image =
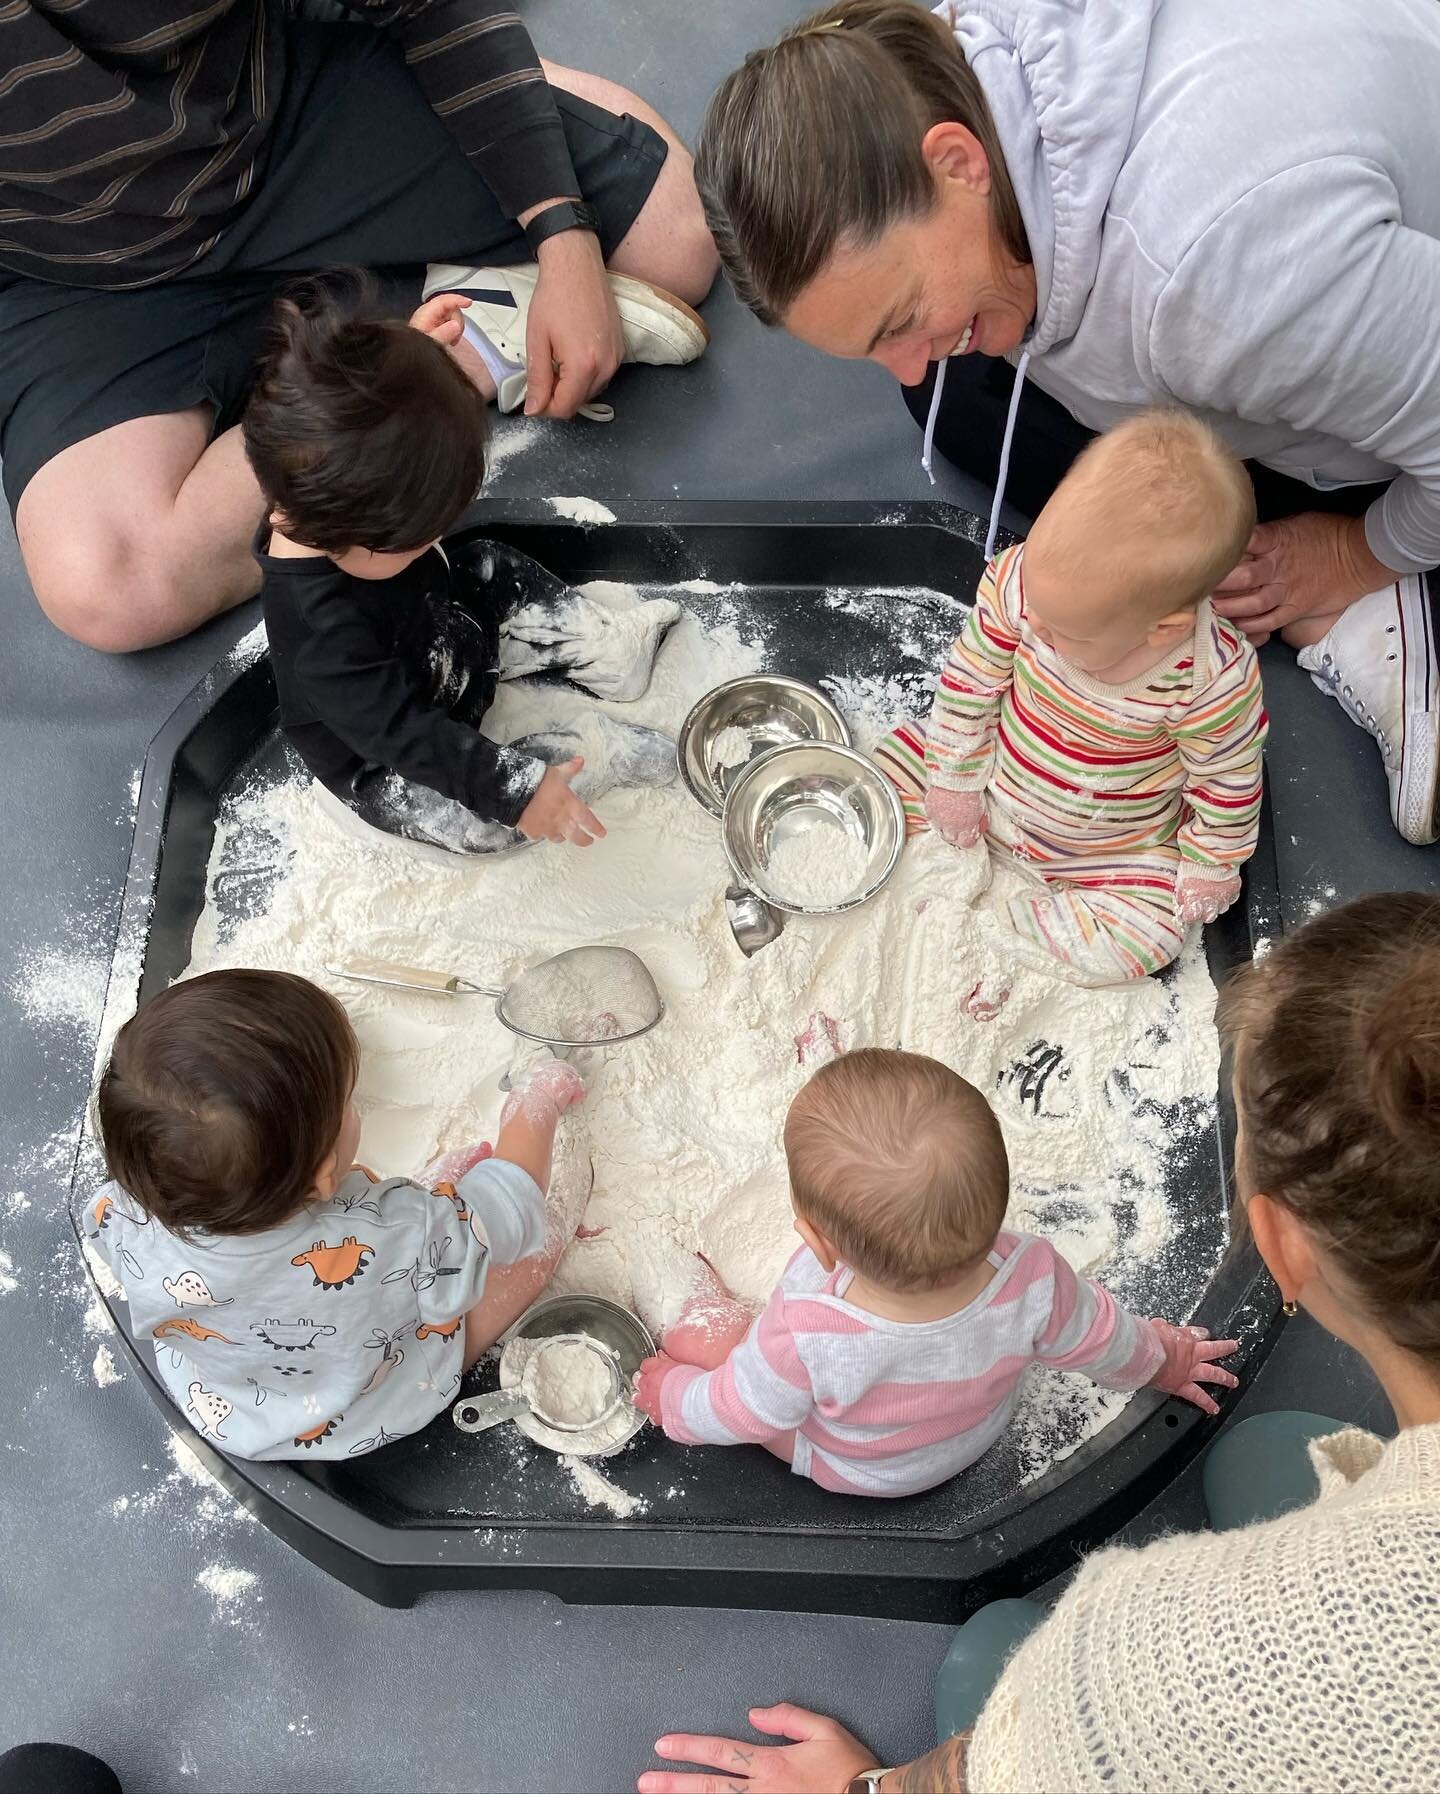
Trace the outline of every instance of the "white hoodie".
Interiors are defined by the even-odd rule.
[[[1440,566],[1440,0],[957,0],[941,7],[989,100],[1034,255],[1039,305],[1027,349],[1029,377],[1097,431],[1147,405],[1178,403],[1208,418],[1237,452],[1321,488],[1392,479],[1365,521],[1372,552],[1399,572]]]

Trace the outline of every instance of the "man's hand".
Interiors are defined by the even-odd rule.
[[[597,238],[587,230],[568,230],[550,238],[538,249],[538,279],[527,319],[527,363],[525,414],[570,418],[580,406],[608,385],[624,356],[624,334]],[[525,223],[552,200],[521,215]]]
[[[704,1772],[645,1772],[636,1783],[641,1794],[717,1794],[721,1791],[748,1791],[752,1794],[842,1794],[857,1774],[879,1766],[876,1758],[837,1721],[785,1702],[774,1707],[750,1710],[749,1722],[756,1731],[794,1741],[782,1746],[762,1746],[717,1736],[668,1734],[656,1742],[656,1754],[669,1760],[706,1766]]]
[[[1304,513],[1255,527],[1241,563],[1214,589],[1214,608],[1219,615],[1238,624],[1256,647],[1262,645],[1269,635],[1303,619],[1333,619],[1358,599],[1393,582],[1398,575],[1375,558],[1367,544],[1363,519],[1316,513]]]
[[[605,836],[606,830],[586,804],[570,790],[570,783],[583,767],[583,758],[578,756],[562,764],[547,769],[534,795],[520,816],[517,827],[530,841],[543,839],[558,844],[568,843],[584,847]]]

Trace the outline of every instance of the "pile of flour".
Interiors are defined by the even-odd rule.
[[[494,1136],[513,1041],[482,997],[445,997],[341,981],[324,969],[354,954],[428,966],[494,985],[562,947],[605,941],[633,948],[653,971],[667,1010],[654,1032],[607,1055],[585,1106],[596,1176],[583,1232],[561,1260],[555,1290],[595,1292],[636,1310],[654,1332],[674,1317],[699,1249],[738,1295],[762,1303],[796,1245],[779,1134],[787,1106],[809,1074],[807,1042],[898,1045],[941,1058],[991,1097],[1005,1135],[1013,1174],[1012,1225],[1049,1234],[1072,1263],[1141,1307],[1178,1225],[1165,1196],[1167,1167],[1213,1131],[1219,1059],[1212,984],[1201,953],[1192,947],[1167,977],[1099,993],[1068,986],[1044,963],[1021,964],[1002,907],[1015,875],[1003,866],[982,895],[983,855],[958,855],[930,835],[909,843],[897,873],[874,900],[840,917],[792,917],[775,943],[748,961],[733,943],[722,905],[729,876],[718,825],[677,782],[670,789],[614,792],[599,804],[609,835],[585,850],[541,846],[481,863],[434,864],[382,840],[363,845],[328,821],[301,780],[256,790],[229,806],[216,833],[206,908],[194,934],[191,974],[225,964],[281,968],[315,978],[345,1002],[361,1040],[361,1158],[383,1173],[417,1172],[438,1150]],[[690,705],[714,685],[760,666],[764,647],[728,624],[705,630],[689,613],[666,639],[649,693],[611,713],[676,732]],[[575,691],[541,683],[504,686],[487,729],[508,740],[573,716],[594,703]],[[965,1000],[978,987],[1009,993],[996,1021],[972,1021]],[[847,706],[858,740],[874,740],[895,717]],[[1214,1266],[1186,1263],[1182,1279],[1192,1309]],[[262,893],[239,917],[215,894],[225,885]],[[634,604],[635,589],[604,582],[586,588],[604,602]],[[1115,1405],[1096,1391],[1086,1425],[1100,1425]]]
[[[816,820],[807,827],[796,829],[774,844],[767,859],[764,877],[769,897],[810,910],[831,908],[858,894],[863,887],[869,856],[864,842],[830,820]]]

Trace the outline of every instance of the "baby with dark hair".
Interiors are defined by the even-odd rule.
[[[379,1176],[353,1162],[361,1128],[352,1101],[360,1050],[343,1008],[319,986],[289,973],[232,968],[182,982],[151,998],[120,1031],[97,1092],[97,1111],[110,1181],[86,1205],[82,1223],[90,1245],[125,1286],[134,1335],[153,1345],[162,1382],[196,1430],[238,1456],[260,1459],[355,1456],[424,1427],[458,1392],[462,1374],[539,1295],[580,1222],[593,1180],[583,1133],[573,1121],[556,1142],[561,1117],[585,1099],[584,1081],[571,1065],[547,1059],[518,1079],[501,1113],[496,1140],[438,1158],[418,1179]]]
[[[613,785],[663,785],[674,775],[674,742],[659,732],[618,721],[597,708],[577,723],[504,744],[480,732],[500,680],[558,671],[601,699],[630,701],[644,694],[661,641],[683,611],[673,600],[652,600],[624,610],[601,605],[497,541],[474,541],[450,555],[439,544],[473,503],[485,471],[486,401],[449,352],[460,337],[466,298],[448,293],[428,300],[408,323],[374,313],[362,283],[349,291],[332,277],[282,301],[243,425],[246,452],[268,504],[255,546],[282,726],[314,777],[316,792],[337,817],[450,854],[490,854],[541,840],[585,846],[605,830],[589,806]]]

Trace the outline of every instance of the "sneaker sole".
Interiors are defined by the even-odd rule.
[[[1436,814],[1437,788],[1440,784],[1440,746],[1437,742],[1436,704],[1440,673],[1437,662],[1428,580],[1425,575],[1413,575],[1396,582],[1401,628],[1405,733],[1392,818],[1399,833],[1414,845],[1430,845],[1437,839]]]

